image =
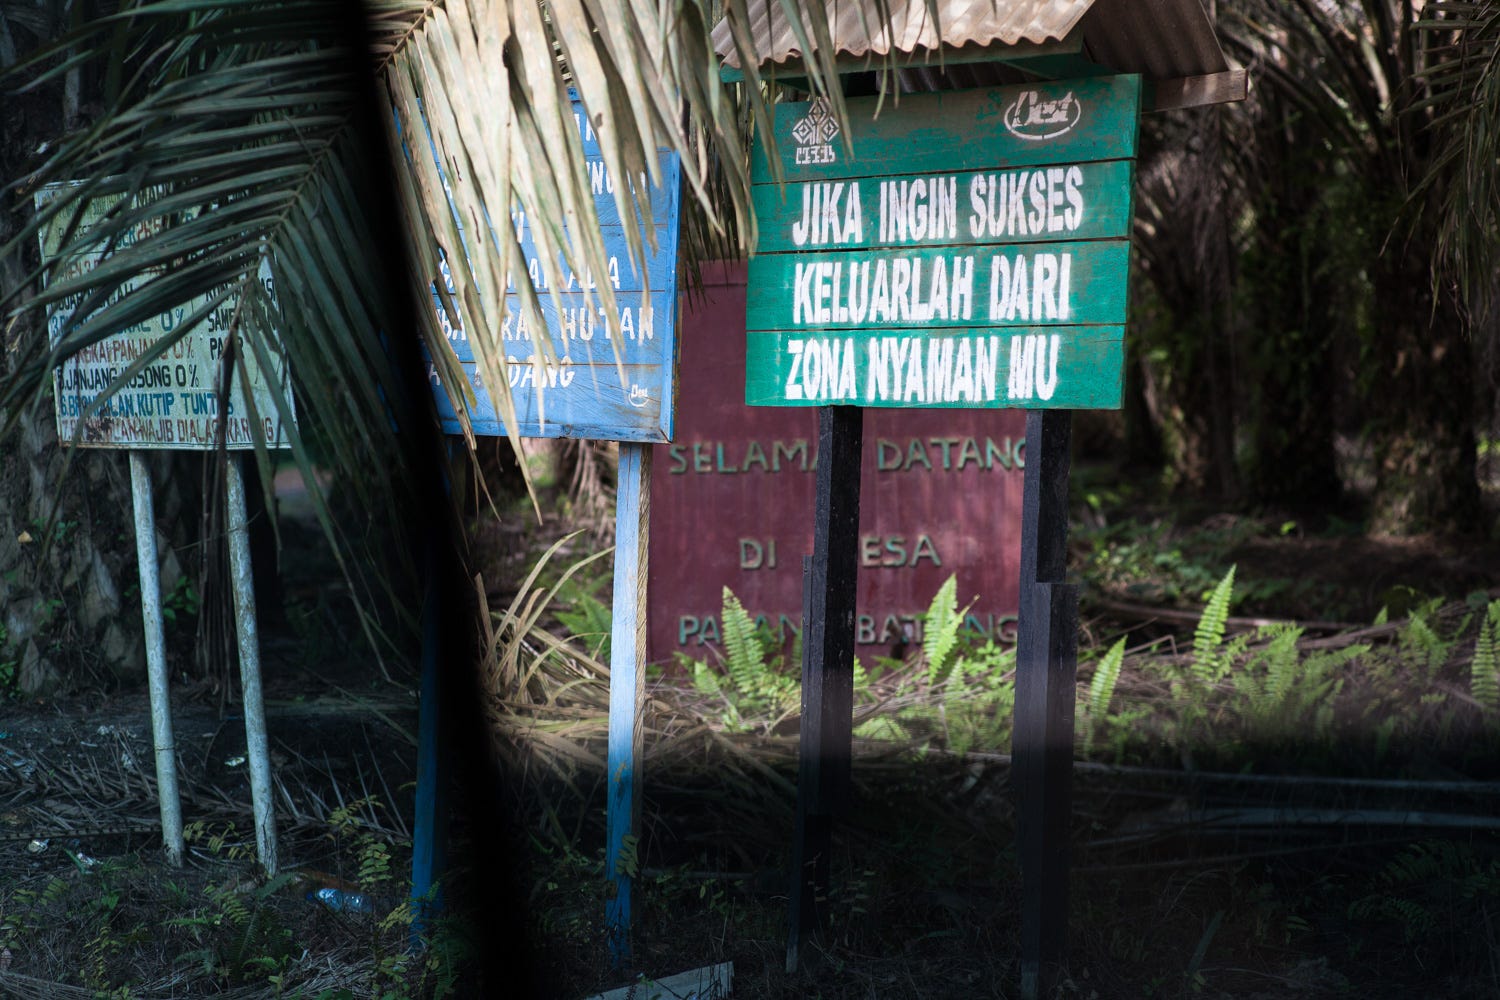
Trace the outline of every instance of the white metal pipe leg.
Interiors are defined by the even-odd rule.
[[[243,710],[247,742],[247,754],[258,851],[262,866],[267,875],[275,875],[278,869],[276,836],[268,739],[263,704],[257,626],[244,485],[239,456],[231,456],[228,463],[227,494],[230,564],[243,695]]]
[[[154,506],[149,472],[143,453],[131,450],[129,457],[147,661],[155,767],[164,846],[169,864],[180,866],[183,854],[183,827],[175,755],[175,743],[171,715],[160,590],[160,579],[154,523]]]

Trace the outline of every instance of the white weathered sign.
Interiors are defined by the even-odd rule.
[[[83,349],[54,370],[54,394],[59,438],[64,444],[131,449],[205,450],[215,447],[221,431],[228,449],[251,449],[258,433],[270,448],[289,447],[275,397],[279,394],[288,413],[293,413],[287,367],[278,352],[273,370],[262,370],[253,352],[245,351],[244,370],[250,375],[246,387],[237,373],[227,399],[221,388],[224,353],[238,299],[232,294],[144,367],[124,387],[102,403],[97,397],[129,369],[213,300],[207,296],[183,303]],[[40,233],[43,261],[59,258],[67,213],[63,213]],[[68,260],[65,275],[83,273],[99,267],[108,255],[103,241]],[[113,195],[92,199],[79,220],[78,233],[85,235],[123,196]],[[78,302],[70,298],[51,307],[48,323],[50,341],[55,345],[75,312]],[[118,250],[147,235],[157,219],[149,219],[115,243]],[[154,281],[154,276],[125,282],[111,297],[112,302]],[[38,211],[59,195],[63,186],[53,184],[36,194]],[[269,260],[263,258],[257,278],[272,292]],[[246,406],[247,388],[254,407]],[[196,213],[183,213],[182,222]]]

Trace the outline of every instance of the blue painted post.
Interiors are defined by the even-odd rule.
[[[433,555],[430,546],[425,554],[425,586],[421,622],[421,673],[419,711],[418,753],[413,845],[411,898],[414,904],[410,943],[413,950],[420,948],[430,920],[441,905],[438,881],[445,869],[446,855],[448,770],[439,736],[441,721],[438,672],[439,658],[438,602]]]
[[[638,821],[641,801],[639,761],[642,737],[638,723],[644,692],[644,666],[646,643],[646,573],[649,514],[650,445],[620,444],[616,514],[616,543],[613,586],[613,622],[611,638],[606,873],[614,888],[605,906],[612,958],[618,967],[629,962],[632,882],[637,865]]]

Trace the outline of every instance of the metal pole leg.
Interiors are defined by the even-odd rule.
[[[257,628],[244,484],[238,456],[231,456],[228,465],[227,492],[230,562],[243,695],[243,711],[246,731],[248,760],[258,853],[265,873],[274,876],[278,867],[268,740],[263,704]]]
[[[155,763],[164,847],[170,865],[181,866],[184,846],[182,819],[175,756],[175,743],[171,716],[154,520],[154,508],[149,472],[143,454],[131,450],[129,456],[147,662]]]

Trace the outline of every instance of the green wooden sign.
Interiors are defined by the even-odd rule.
[[[749,262],[749,284],[755,290],[747,304],[747,330],[929,329],[971,325],[1004,326],[1123,324],[1126,312],[1125,275],[1130,244],[1123,240],[1092,242],[885,250],[862,253],[834,252],[759,255]]]
[[[1121,405],[1132,183],[1140,96],[1139,77],[1127,76],[909,96],[876,111],[875,99],[849,100],[852,155],[822,101],[778,105],[775,129],[787,185],[773,183],[763,143],[754,152],[752,197],[760,224],[759,251],[749,264],[746,401],[752,405],[942,407],[1116,408]]]
[[[1118,374],[1123,364],[1123,326],[1056,326],[1037,332],[999,332],[980,329],[929,331],[920,330],[862,331],[845,336],[806,335],[779,331],[755,331],[748,333],[747,352],[759,361],[747,365],[746,402],[751,405],[846,405],[895,407],[982,408],[1006,407],[1088,409],[1118,406]]]
[[[1060,166],[971,171],[902,178],[874,177],[780,185],[762,183],[751,187],[756,217],[764,222],[794,216],[792,224],[763,228],[757,250],[761,254],[832,247],[847,248],[939,245],[959,243],[1020,242],[1129,236],[1132,160],[1116,160]]]

